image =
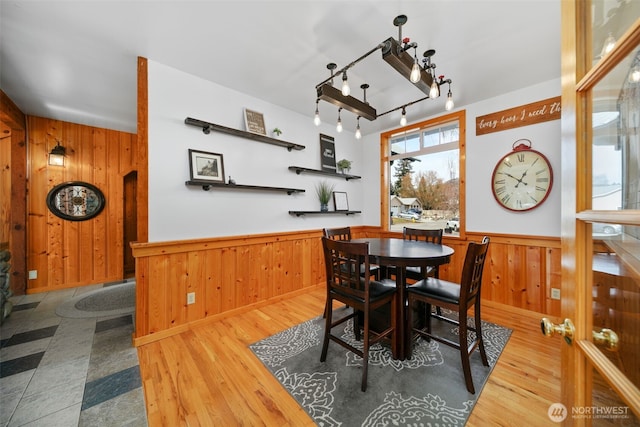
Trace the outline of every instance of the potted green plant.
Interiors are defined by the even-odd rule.
[[[337,162],[337,166],[341,173],[347,173],[350,171],[352,162],[346,159],[342,159]]]
[[[275,128],[274,128],[272,132],[275,137],[279,137],[283,132],[277,127]]]
[[[331,198],[334,187],[334,185],[330,184],[326,181],[320,181],[316,186],[316,191],[321,207],[320,211],[324,212],[328,211],[328,205]]]

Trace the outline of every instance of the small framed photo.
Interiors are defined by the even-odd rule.
[[[337,211],[347,211],[349,210],[347,193],[345,192],[333,192],[333,197],[335,209]]]
[[[246,131],[257,134],[264,135],[266,136],[266,128],[263,115],[264,114],[245,108],[245,123]]]
[[[223,158],[222,154],[201,151],[189,149],[190,175],[190,179],[193,181],[207,181],[212,182],[225,183],[224,172]]]

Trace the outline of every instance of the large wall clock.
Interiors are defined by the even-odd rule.
[[[533,209],[541,205],[547,198],[551,190],[553,182],[553,172],[549,161],[543,154],[531,148],[531,142],[525,138],[514,142],[512,151],[501,158],[494,168],[491,185],[493,194],[497,202],[506,209],[513,211],[525,211]]]
[[[102,192],[95,186],[86,182],[76,181],[62,183],[56,186],[47,194],[47,205],[50,211],[57,216],[64,219],[74,221],[80,221],[87,220],[94,217],[100,213],[105,205],[105,198]]]

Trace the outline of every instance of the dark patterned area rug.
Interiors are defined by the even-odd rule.
[[[362,359],[335,343],[330,341],[326,363],[320,363],[324,323],[321,316],[267,338],[249,347],[308,413],[319,426],[463,426],[511,334],[511,330],[483,321],[483,334],[490,367],[483,366],[477,349],[471,356],[471,367],[476,394],[470,394],[466,389],[458,350],[433,341],[418,340],[415,345],[412,360],[401,361],[392,359],[390,349],[378,343],[370,349],[367,392],[360,391]],[[438,333],[449,333],[456,337],[457,330],[454,326],[433,319],[433,327],[443,327]],[[338,327],[344,329],[343,335],[361,349],[361,342],[355,342],[351,321]],[[334,310],[334,317],[349,309]]]

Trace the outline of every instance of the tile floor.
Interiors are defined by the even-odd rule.
[[[14,305],[13,311],[0,328],[0,426],[36,426],[59,427],[88,426],[126,426],[131,427],[148,426],[136,348],[132,346],[133,323],[131,314],[108,317],[77,318],[62,318],[55,314],[56,307],[71,298],[109,284],[14,297],[10,298]]]

